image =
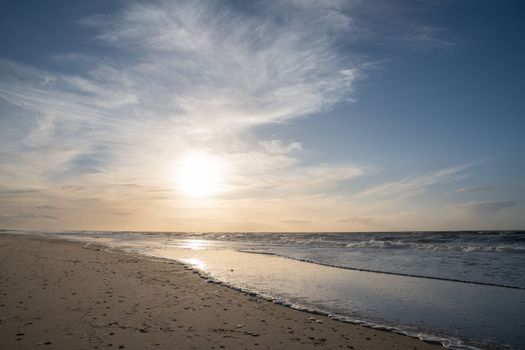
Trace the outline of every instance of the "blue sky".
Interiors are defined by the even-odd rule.
[[[44,229],[206,230],[221,231],[356,231],[482,229],[523,229],[525,225],[525,144],[524,27],[519,18],[525,8],[521,1],[322,1],[292,0],[243,2],[169,1],[20,1],[2,5],[0,30],[0,227]],[[208,188],[212,185],[218,188],[205,196],[188,196],[188,188]],[[197,168],[208,177],[187,171],[198,161]],[[202,181],[189,184],[180,181],[181,177]]]

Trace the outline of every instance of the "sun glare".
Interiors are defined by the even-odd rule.
[[[209,244],[205,241],[203,240],[191,239],[184,242],[181,247],[184,248],[194,250],[201,250],[205,249],[208,245]]]
[[[187,155],[178,163],[175,172],[176,187],[187,196],[198,197],[210,196],[220,191],[221,187],[221,182],[223,174],[223,164],[219,158],[205,153],[196,152]]]

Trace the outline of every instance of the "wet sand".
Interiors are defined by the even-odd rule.
[[[439,349],[443,347],[404,336],[332,320],[327,317],[306,313],[252,297],[224,286],[207,282],[182,264],[168,261],[152,261],[145,258],[121,253],[109,253],[95,248],[85,249],[78,243],[24,236],[0,234],[0,349],[288,349]]]

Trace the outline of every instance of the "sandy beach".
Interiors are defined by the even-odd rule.
[[[133,349],[366,349],[438,349],[442,346],[425,343],[417,339],[333,320],[326,317],[295,310],[236,291],[224,286],[208,282],[178,262],[148,260],[144,257],[102,251],[95,247],[86,249],[79,243],[22,236],[0,235],[0,349],[100,349],[104,348]]]

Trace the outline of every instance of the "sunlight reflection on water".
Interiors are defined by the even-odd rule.
[[[183,248],[195,250],[202,250],[207,248],[208,246],[208,241],[195,239],[191,239],[191,240],[184,241],[184,243],[179,247]]]

